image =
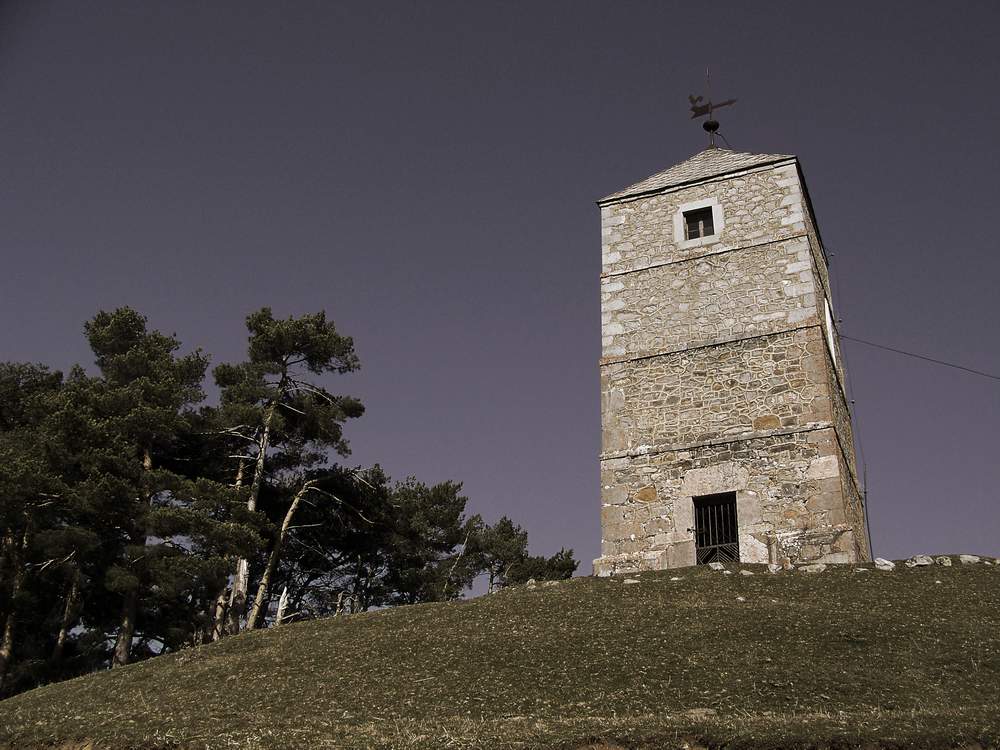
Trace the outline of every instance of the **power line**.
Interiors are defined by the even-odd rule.
[[[884,350],[964,371],[973,374],[1000,381],[1000,375],[989,373],[942,360],[914,353],[845,335],[841,333],[840,338]]]
[[[839,338],[883,350],[926,361],[995,380],[1000,380],[1000,376],[931,357],[853,337],[841,333]],[[869,512],[868,493],[868,480],[867,473],[868,465],[865,459],[860,434],[860,424],[855,432],[857,437],[860,456],[863,469],[863,488],[867,532],[868,532],[869,553],[873,555],[872,546],[871,519]],[[856,423],[860,420],[856,411],[853,417]]]

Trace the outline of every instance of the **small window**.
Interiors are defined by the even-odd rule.
[[[713,210],[711,206],[684,212],[685,239],[690,240],[709,236],[715,234],[713,219]]]

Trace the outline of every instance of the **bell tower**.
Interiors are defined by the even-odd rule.
[[[798,159],[790,155],[744,153],[711,147],[685,161],[598,201],[602,228],[601,490],[602,556],[593,563],[596,575],[659,569],[717,561],[770,562],[849,562],[870,559],[864,507],[857,475],[844,369],[832,311],[827,261]]]

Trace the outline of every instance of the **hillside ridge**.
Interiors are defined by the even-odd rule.
[[[883,571],[870,564],[829,566],[821,572],[785,571],[773,574],[763,565],[732,565],[720,572],[704,566],[609,578],[582,577],[552,584],[531,584],[460,602],[416,605],[294,624],[254,632],[117,669],[39,688],[0,703],[0,747],[24,750],[88,745],[97,750],[213,748],[288,750],[295,748],[585,748],[599,742],[620,748],[729,747],[924,747],[995,746],[1000,740],[1000,565],[963,563],[951,555],[948,567],[935,562]]]

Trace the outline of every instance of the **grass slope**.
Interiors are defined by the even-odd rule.
[[[553,585],[517,588],[466,602],[414,606],[257,631],[205,647],[38,689],[0,703],[0,746],[23,749],[44,747],[151,748],[581,748],[601,738],[610,747],[676,748],[686,743],[754,748],[813,746],[947,747],[976,741],[994,747],[1000,740],[1000,568],[981,564],[863,572],[844,565],[818,574],[790,572],[771,575],[761,566],[742,566],[755,575],[727,575],[700,568],[641,574],[639,584],[621,579],[580,578]]]

